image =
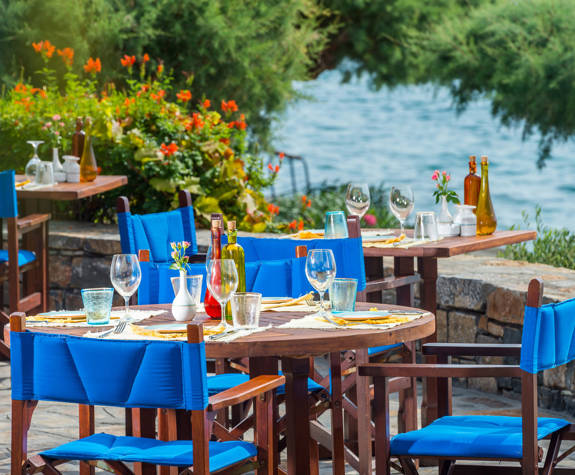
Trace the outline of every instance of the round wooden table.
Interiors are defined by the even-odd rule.
[[[314,329],[276,328],[281,324],[305,314],[301,312],[270,312],[261,313],[260,326],[274,325],[271,329],[229,342],[206,341],[206,357],[211,358],[249,358],[250,375],[254,377],[263,374],[278,374],[280,358],[282,362],[281,368],[286,378],[286,397],[288,474],[307,475],[318,471],[310,467],[310,434],[308,388],[308,378],[310,370],[310,357],[352,349],[357,350],[357,364],[368,363],[367,348],[415,341],[430,336],[435,332],[435,316],[430,313],[410,322],[388,329],[358,330],[348,329],[318,330]],[[358,417],[359,433],[370,433],[369,393],[368,384],[358,384]],[[141,309],[166,310],[164,314],[152,317],[139,324],[150,325],[174,321],[170,311],[171,305],[141,305],[133,308]],[[81,336],[88,331],[85,327],[29,327],[29,331],[37,331]],[[371,469],[371,443],[360,444],[359,457],[362,466]],[[375,306],[379,309],[415,309],[407,307],[357,302],[357,310],[366,310]],[[210,319],[204,315],[198,315],[194,321],[216,326],[220,321]],[[333,471],[339,473],[342,466]]]

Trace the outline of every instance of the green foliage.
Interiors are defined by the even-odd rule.
[[[245,2],[224,0],[132,0],[128,2],[117,0],[0,0],[0,82],[13,86],[23,69],[27,74],[40,68],[41,63],[30,47],[31,42],[48,39],[58,47],[69,46],[75,49],[77,58],[99,57],[105,65],[102,72],[104,79],[117,81],[121,74],[120,57],[125,53],[138,56],[148,52],[154,66],[163,60],[167,70],[181,71],[175,78],[176,87],[188,87],[198,101],[205,95],[215,104],[234,98],[245,113],[253,132],[266,144],[273,117],[295,96],[291,81],[307,79],[310,64],[324,46],[329,27],[320,29],[317,22],[323,11],[313,0],[286,0]],[[81,64],[75,63],[76,72],[81,71]]]
[[[462,110],[472,100],[484,96],[492,100],[492,112],[505,125],[522,125],[525,136],[537,131],[541,133],[539,165],[549,156],[553,140],[565,140],[575,132],[575,93],[573,86],[575,79],[575,53],[572,46],[575,38],[575,3],[571,0],[533,0],[518,2],[500,0],[493,3],[486,3],[462,17],[450,16],[419,38],[422,55],[426,64],[427,76],[438,84],[450,87],[458,109]]]
[[[322,229],[324,225],[325,213],[328,211],[345,210],[345,197],[347,185],[331,184],[324,183],[305,195],[291,195],[279,197],[274,202],[279,208],[277,220],[289,224],[280,226],[280,230],[288,232],[296,231],[301,225],[306,229]],[[375,219],[375,224],[367,224],[364,216],[362,226],[379,227],[379,228],[396,227],[398,223],[389,210],[387,205],[389,192],[381,185],[370,187],[371,205],[366,216],[373,215]]]
[[[537,206],[535,212],[535,223],[537,231],[537,238],[534,242],[528,243],[521,243],[509,246],[507,246],[498,256],[516,260],[520,260],[535,263],[541,263],[551,265],[557,267],[563,267],[571,269],[575,269],[575,234],[566,229],[553,229],[548,227],[543,224],[541,216],[541,208]],[[531,226],[530,219],[527,213],[523,211],[522,215],[524,224],[528,230]],[[510,229],[520,229],[520,226],[514,226]]]

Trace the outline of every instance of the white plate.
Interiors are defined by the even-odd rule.
[[[347,321],[366,320],[375,320],[388,318],[392,314],[387,311],[373,311],[349,312],[339,312],[335,311],[331,313],[336,317]]]

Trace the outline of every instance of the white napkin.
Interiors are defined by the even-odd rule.
[[[279,328],[296,328],[309,329],[332,330],[346,330],[350,329],[355,330],[377,330],[388,329],[414,320],[422,317],[425,313],[420,314],[408,315],[402,315],[401,318],[407,318],[408,320],[404,322],[399,322],[376,324],[358,324],[342,326],[343,327],[337,326],[326,320],[316,314],[307,315],[301,318],[293,319],[279,326]]]
[[[26,320],[26,326],[31,327],[80,327],[93,328],[97,325],[88,324],[86,321],[78,322],[63,323],[59,322],[52,322],[48,321],[40,321]],[[154,316],[166,313],[166,310],[129,310],[130,322],[139,322]],[[125,315],[125,310],[115,310],[111,312],[111,318],[110,325],[115,325],[115,323]],[[63,311],[63,314],[70,313]]]

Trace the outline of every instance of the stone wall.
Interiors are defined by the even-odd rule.
[[[560,301],[575,295],[575,271],[542,265],[505,260],[483,255],[465,255],[439,261],[437,328],[438,341],[490,343],[520,343],[527,285],[532,277],[542,277],[545,283],[545,302]],[[50,309],[74,309],[82,307],[80,288],[110,286],[109,269],[113,254],[121,252],[117,226],[93,225],[82,223],[56,223],[51,224],[50,241]],[[574,364],[569,364],[558,369],[550,370],[539,375],[539,393],[541,406],[552,409],[575,411],[575,383]],[[520,381],[510,378],[482,378],[459,381],[455,383],[482,390],[518,398],[520,394]],[[199,231],[198,236],[199,248],[206,250],[208,241],[208,231]],[[481,359],[482,363],[518,362],[492,357]]]

